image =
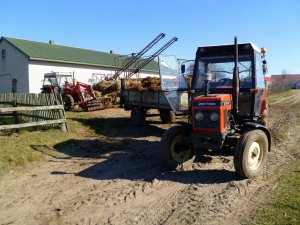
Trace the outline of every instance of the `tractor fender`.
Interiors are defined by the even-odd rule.
[[[174,123],[177,124],[185,128],[184,129],[185,136],[190,136],[191,130],[192,132],[192,127],[190,123],[182,121],[178,121]]]
[[[271,133],[268,128],[260,124],[252,122],[247,122],[246,124],[245,122],[246,129],[259,129],[263,131],[267,136],[269,144],[268,149],[269,153],[271,150],[272,140]]]

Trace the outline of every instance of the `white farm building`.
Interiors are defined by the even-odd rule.
[[[115,71],[115,59],[118,55],[112,53],[108,53],[71,47],[57,45],[52,42],[46,43],[24,40],[6,37],[1,37],[0,42],[1,59],[0,60],[0,93],[8,93],[12,92],[25,93],[39,93],[41,90],[44,74],[53,72],[68,73],[74,74],[74,78],[81,82],[91,84],[95,83],[100,77],[114,75]],[[157,74],[158,68],[152,62],[144,68],[139,75],[141,77]]]

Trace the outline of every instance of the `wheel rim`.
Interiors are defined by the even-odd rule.
[[[172,140],[171,147],[170,147],[172,158],[176,161],[180,163],[182,163],[190,159],[191,152],[191,148],[185,148],[185,146],[183,142],[183,135],[176,135]]]
[[[249,169],[254,170],[258,169],[261,163],[263,156],[263,152],[259,143],[257,142],[253,142],[250,146],[248,154],[248,161]]]

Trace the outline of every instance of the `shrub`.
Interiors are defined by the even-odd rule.
[[[291,89],[291,82],[283,78],[282,79],[274,81],[270,84],[268,88],[269,94],[271,94],[283,92],[287,91]]]

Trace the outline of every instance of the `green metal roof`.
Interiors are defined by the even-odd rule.
[[[22,52],[29,57],[30,60],[34,60],[55,62],[59,62],[75,64],[84,65],[98,66],[109,67],[115,67],[114,62],[115,57],[120,55],[115,54],[96,51],[65,46],[53,44],[31,41],[25,40],[6,37],[2,37],[0,42],[4,39],[10,43]],[[158,65],[154,62],[147,65],[143,70],[146,71],[158,71]]]

